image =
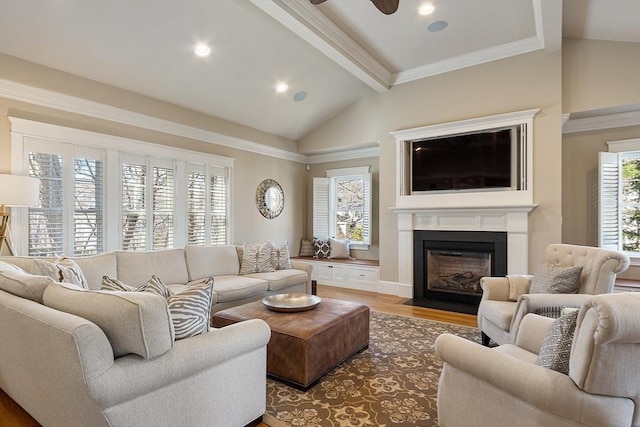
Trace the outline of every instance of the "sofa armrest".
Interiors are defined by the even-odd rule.
[[[612,419],[629,420],[633,414],[634,407],[633,400],[586,393],[579,389],[567,375],[518,359],[451,334],[442,334],[436,340],[436,353],[446,363],[440,381],[440,388],[451,387],[468,387],[472,382],[474,395],[478,399],[484,399],[483,387],[498,389],[511,399],[516,399],[536,408],[545,413],[551,414],[562,419],[569,419],[585,425],[615,425]],[[470,383],[450,383],[446,381],[446,370],[452,368],[473,378]],[[487,407],[497,404],[487,400]]]
[[[312,276],[313,264],[311,263],[291,260],[292,268],[300,270],[307,272],[308,279],[307,280],[306,293],[311,295],[312,291]]]
[[[254,352],[263,352],[266,361],[266,348],[271,332],[269,326],[262,320],[255,319],[241,322],[218,329],[214,328],[207,333],[174,342],[174,347],[166,353],[158,357],[146,360],[136,355],[129,355],[117,359],[112,367],[89,384],[92,395],[101,407],[110,407],[167,386],[178,383],[191,377],[203,374],[212,367],[222,365],[227,361]]]

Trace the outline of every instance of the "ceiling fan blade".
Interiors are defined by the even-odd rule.
[[[317,5],[322,3],[326,1],[327,0],[310,0],[310,3],[314,5]]]
[[[399,0],[371,0],[378,10],[387,15],[391,15],[397,11],[399,4]]]

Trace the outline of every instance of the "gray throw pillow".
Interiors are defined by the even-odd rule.
[[[572,343],[576,326],[579,310],[572,310],[556,319],[551,325],[545,336],[539,353],[536,362],[537,365],[565,374],[569,374],[569,362]]]
[[[537,293],[558,294],[563,294],[576,293],[580,284],[580,277],[582,270],[582,266],[563,267],[554,265],[547,262],[542,262],[535,271],[530,285],[529,293],[533,294]]]
[[[243,249],[240,272],[240,275],[255,273],[274,272],[275,270],[272,264],[271,255],[272,245],[268,242],[258,243],[244,244]]]
[[[319,239],[314,237],[313,239],[314,253],[314,257],[319,258],[328,258],[330,254],[331,250],[330,244],[328,240]]]
[[[299,256],[310,256],[310,257],[314,256],[314,252],[313,243],[312,241],[304,239],[301,239],[299,254]]]
[[[292,267],[290,260],[289,250],[288,246],[288,242],[284,242],[282,245],[278,246],[272,243],[271,252],[271,262],[275,270],[291,269]]]

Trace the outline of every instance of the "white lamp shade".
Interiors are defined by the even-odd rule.
[[[34,177],[4,174],[0,174],[0,205],[20,207],[34,207],[39,205],[39,179]]]

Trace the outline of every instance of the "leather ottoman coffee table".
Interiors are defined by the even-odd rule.
[[[276,312],[267,308],[259,301],[231,308],[215,313],[212,322],[213,327],[218,328],[249,319],[262,319],[271,327],[272,335],[267,347],[267,374],[272,377],[302,390],[306,390],[316,383],[323,375],[356,353],[368,347],[369,339],[369,306],[352,302],[326,298],[321,301],[314,309],[298,312]]]

